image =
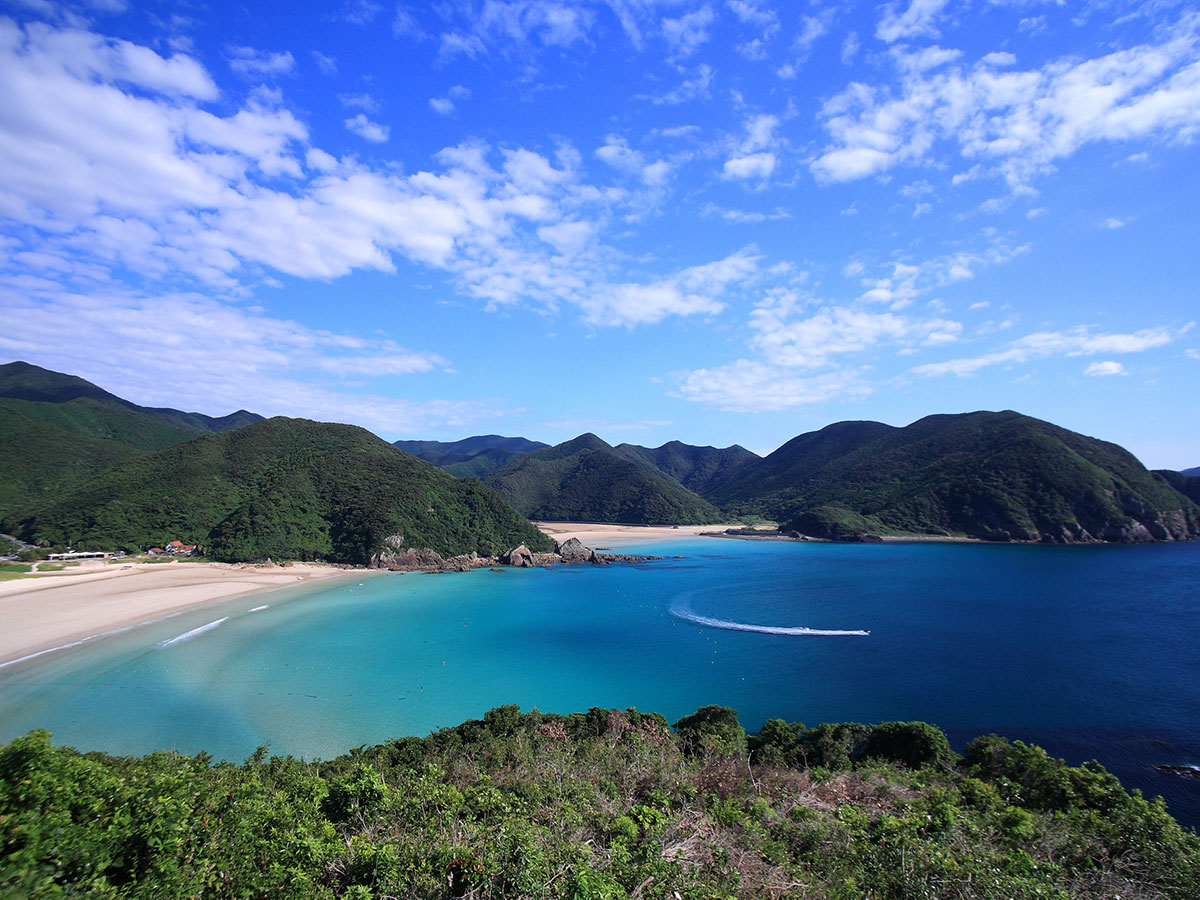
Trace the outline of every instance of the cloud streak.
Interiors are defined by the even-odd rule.
[[[1023,185],[1088,144],[1150,138],[1165,141],[1191,141],[1200,125],[1200,20],[1190,16],[1177,23],[1160,43],[1144,44],[1091,59],[1064,57],[1036,69],[1014,69],[1011,54],[988,54],[969,67],[958,62],[959,52],[932,47],[915,50],[899,45],[891,54],[900,77],[896,88],[855,82],[826,102],[820,114],[832,142],[810,163],[813,174],[821,182],[844,182],[881,174],[902,165],[927,165],[945,161],[953,151],[968,164],[982,163],[1014,185]],[[900,38],[928,19],[917,17],[904,29],[886,32]],[[915,0],[909,10],[939,8],[942,4]]]

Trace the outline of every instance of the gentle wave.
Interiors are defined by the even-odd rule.
[[[159,643],[158,647],[163,648],[189,640],[222,624],[229,617],[224,617],[217,620],[191,630],[175,637]]]
[[[249,610],[249,612],[261,611],[269,608],[269,605],[263,605],[261,606],[255,607]]]
[[[681,606],[673,606],[670,610],[671,614],[678,618],[698,624],[720,629],[790,636],[866,636],[870,634],[869,630],[840,630],[799,627],[772,626],[728,621],[698,615]]]
[[[128,631],[137,626],[127,626],[99,633],[74,641],[36,652],[4,662],[0,663],[1,668],[30,660],[54,652],[75,647],[95,641],[99,639]]]

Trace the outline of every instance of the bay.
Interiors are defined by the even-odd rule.
[[[264,743],[276,754],[327,758],[357,746],[456,724],[503,703],[564,713],[600,706],[660,711],[671,721],[709,702],[734,707],[750,731],[772,716],[803,722],[925,720],[944,728],[960,750],[971,737],[990,732],[1039,743],[1071,763],[1097,758],[1130,786],[1163,796],[1180,821],[1200,825],[1200,782],[1161,773],[1155,765],[1200,765],[1200,544],[1064,547],[926,543],[871,545],[763,542],[694,538],[630,549],[684,557],[635,565],[577,566],[447,575],[371,574],[226,602],[0,670],[0,741],[46,727],[59,743],[120,754],[173,749],[240,761]],[[866,635],[797,633],[797,629],[871,632]]]

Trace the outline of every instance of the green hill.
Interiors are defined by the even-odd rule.
[[[475,480],[460,480],[395,448],[361,428],[276,417],[130,459],[49,502],[7,517],[4,530],[53,544],[70,541],[79,548],[144,548],[173,539],[201,545],[215,558],[229,560],[276,558],[365,562],[388,535],[401,534],[406,545],[431,548],[445,554],[502,552],[524,542],[532,549],[550,549],[550,542],[491,491]]]
[[[648,463],[660,472],[690,490],[703,496],[726,482],[749,463],[759,459],[757,455],[739,445],[722,448],[689,445],[678,441],[671,441],[657,448],[650,448],[624,443],[613,448],[619,453],[631,459]]]
[[[516,457],[537,449],[545,448],[549,445],[519,437],[506,437],[498,435],[483,435],[469,437],[455,442],[425,441],[395,441],[394,446],[429,462],[459,477],[483,477]]]
[[[784,527],[812,535],[835,537],[864,533],[962,535],[984,538],[1068,542],[1097,540],[1128,541],[1179,539],[1200,535],[1200,508],[1161,476],[1150,473],[1125,449],[1010,411],[928,416],[902,429],[868,422],[839,423],[793,440],[709,495],[734,512],[754,512],[786,523]]]
[[[140,454],[138,450],[117,440],[89,436],[47,421],[39,413],[45,408],[55,409],[57,405],[0,399],[0,503],[0,518],[21,507],[48,502],[70,488]]]
[[[139,455],[139,451],[155,451],[193,439],[198,434],[224,431],[261,418],[243,410],[220,419],[176,410],[139,407],[75,376],[64,375],[19,361],[0,366],[0,472],[0,518],[23,506],[42,504],[97,474]]]
[[[533,519],[560,521],[616,522],[635,524],[703,524],[721,521],[721,513],[709,503],[642,461],[628,458],[594,435],[585,434],[560,445],[533,451],[516,458],[487,476],[486,482],[523,514]]]
[[[79,377],[55,372],[20,361],[0,365],[0,397],[56,404],[64,404],[80,398],[90,399],[102,405],[116,406],[137,412],[166,424],[195,433],[217,433],[231,430],[262,419],[259,415],[241,410],[223,417],[215,417],[169,408],[143,407],[118,397]]]
[[[743,467],[730,478],[707,493],[705,497],[720,505],[739,508],[749,499],[756,503],[763,499],[788,494],[796,484],[802,483],[827,464],[894,430],[891,426],[872,421],[849,421],[831,424],[820,430],[798,436],[764,458]],[[763,506],[774,509],[776,505],[768,503]]]
[[[1195,503],[1200,504],[1200,477],[1187,475],[1187,474],[1169,470],[1154,470],[1152,474],[1189,498]]]

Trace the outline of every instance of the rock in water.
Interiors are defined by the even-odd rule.
[[[578,538],[571,538],[560,546],[559,550],[559,554],[563,562],[579,562],[588,561],[591,551],[580,542]]]
[[[532,567],[534,564],[533,556],[530,550],[523,544],[522,544],[500,557],[501,564],[517,567]]]

